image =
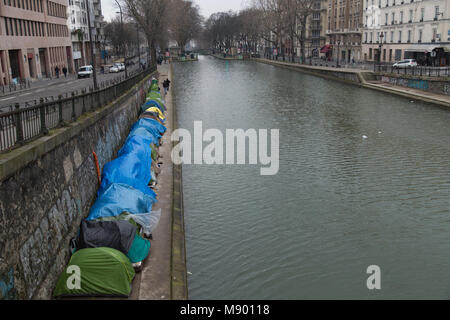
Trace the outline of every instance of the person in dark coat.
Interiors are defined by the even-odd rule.
[[[169,90],[170,85],[170,81],[171,80],[167,79],[163,82],[163,86],[165,95],[167,95],[167,93]]]
[[[63,69],[63,73],[66,79],[67,76],[67,73],[68,71],[66,67],[64,65]]]
[[[60,70],[58,66],[56,66],[55,69],[55,74],[58,79],[59,79],[59,74]]]

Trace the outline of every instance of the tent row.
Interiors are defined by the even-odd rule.
[[[141,106],[139,119],[133,126],[123,146],[119,151],[116,159],[104,165],[96,201],[92,207],[87,218],[82,221],[76,238],[71,240],[71,258],[66,268],[61,274],[53,293],[54,297],[84,297],[91,296],[114,297],[128,297],[131,292],[131,283],[136,273],[142,270],[144,260],[150,255],[152,232],[158,223],[161,215],[161,210],[152,211],[157,199],[157,195],[154,190],[157,184],[161,166],[159,150],[161,139],[166,131],[165,122],[166,107],[156,79],[152,79],[145,103]]]

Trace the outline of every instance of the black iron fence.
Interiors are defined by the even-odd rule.
[[[5,85],[0,86],[0,96],[6,95],[12,93],[22,90],[31,88],[31,82],[30,80],[27,80],[23,81],[19,82],[21,83]]]
[[[80,92],[73,92],[68,96],[64,97],[61,95],[56,99],[49,101],[45,101],[42,97],[37,105],[21,107],[18,103],[6,110],[0,111],[0,152],[7,151],[48,133],[50,129],[64,126],[69,123],[75,121],[83,114],[97,109],[115,100],[147,76],[156,71],[156,66],[153,66],[121,81],[117,79],[107,82],[101,83],[98,90],[88,89],[84,89]]]
[[[421,76],[434,77],[450,77],[450,67],[428,67],[422,66],[401,68],[395,67],[392,65],[374,65],[374,71],[376,72],[389,73],[403,75]]]

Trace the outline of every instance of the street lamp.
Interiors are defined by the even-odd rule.
[[[337,58],[337,66],[335,67],[340,68],[339,61],[340,57],[339,59],[340,51],[340,47],[341,41],[339,40],[336,42],[338,43]]]
[[[379,63],[381,66],[381,55],[383,43],[384,34],[385,33],[381,32],[380,37],[379,52]]]
[[[115,1],[119,8],[120,13],[121,27],[121,41],[124,41],[123,36],[123,21],[122,10],[120,5],[118,1],[116,0]],[[125,69],[125,78],[128,78],[127,66],[126,61],[126,54],[124,49],[125,47],[123,43],[122,45],[123,50],[123,54]]]
[[[379,35],[380,41],[378,51],[378,64],[381,65],[381,56],[383,41],[384,36],[383,32],[380,32],[380,37]],[[376,60],[374,56],[374,72],[376,72]]]
[[[93,44],[92,39],[92,32],[90,15],[89,0],[85,0],[86,6],[88,23],[89,35],[90,48],[91,58],[91,64],[93,68],[93,74],[94,90],[98,89],[97,77],[96,70],[96,60],[94,54]]]

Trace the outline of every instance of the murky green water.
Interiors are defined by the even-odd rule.
[[[174,64],[174,87],[180,128],[192,129],[194,120],[202,120],[204,129],[280,128],[280,170],[277,176],[260,176],[260,166],[238,165],[233,166],[183,165],[186,235],[190,299],[450,299],[450,111],[397,97],[258,63],[233,61],[227,62],[208,57],[201,57],[198,63]],[[369,291],[366,285],[368,265],[378,265],[381,269],[381,291]]]

